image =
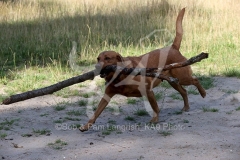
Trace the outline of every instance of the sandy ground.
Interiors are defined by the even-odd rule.
[[[240,79],[234,78],[215,77],[214,80],[215,87],[207,90],[207,97],[202,99],[200,95],[189,94],[190,107],[190,111],[181,114],[179,112],[183,105],[183,100],[173,99],[170,95],[175,91],[172,89],[156,88],[154,92],[160,92],[164,93],[164,97],[157,102],[161,108],[160,123],[152,126],[147,123],[151,118],[151,115],[139,116],[134,114],[137,109],[144,109],[145,103],[140,100],[135,104],[127,104],[127,99],[120,96],[116,96],[98,119],[92,129],[83,133],[76,129],[76,125],[86,123],[88,119],[87,115],[91,115],[91,107],[92,101],[98,101],[100,95],[95,87],[86,89],[88,92],[93,91],[99,95],[88,99],[88,107],[82,107],[78,105],[78,101],[85,98],[80,97],[62,98],[51,95],[40,97],[9,105],[0,105],[0,122],[3,128],[0,133],[8,135],[4,138],[0,139],[0,159],[15,160],[19,159],[32,160],[91,159],[100,159],[105,160],[122,159],[126,160],[149,159],[153,160],[157,159],[166,160],[186,159],[205,160],[215,159],[220,160],[240,160],[240,111],[235,110],[240,106]],[[85,110],[86,114],[78,116],[71,115],[67,115],[67,112],[73,110]],[[54,110],[54,106],[58,105],[61,102],[66,105],[66,109],[59,111]],[[218,109],[218,112],[204,112],[202,107]],[[42,131],[47,129],[47,133],[36,133],[38,129]],[[60,139],[68,144],[54,143]],[[129,116],[132,117],[134,121],[124,119]]]

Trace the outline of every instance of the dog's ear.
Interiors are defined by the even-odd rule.
[[[116,58],[117,58],[118,62],[124,62],[124,59],[123,58],[119,53]]]

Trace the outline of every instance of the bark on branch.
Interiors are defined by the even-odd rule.
[[[107,66],[106,68],[102,69],[101,74],[108,74],[111,72],[120,71],[121,74],[132,75],[140,75],[144,76],[155,77],[163,80],[167,80],[169,82],[177,82],[177,79],[176,79],[172,77],[167,77],[163,75],[160,74],[162,70],[164,71],[187,66],[197,62],[199,62],[203,59],[208,58],[208,53],[203,53],[202,51],[202,53],[194,57],[193,57],[186,61],[172,64],[164,66],[164,68],[123,68],[115,65]],[[3,101],[2,104],[8,105],[9,104],[40,96],[51,94],[64,88],[70,86],[74,84],[83,82],[87,80],[93,80],[95,76],[97,76],[100,74],[98,70],[93,70],[83,74],[60,82],[46,87],[30,91],[25,92],[20,94],[13,95]]]

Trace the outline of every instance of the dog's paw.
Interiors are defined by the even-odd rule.
[[[158,117],[153,117],[150,122],[151,123],[158,123]]]
[[[185,107],[185,105],[182,109],[182,111],[187,112],[188,112],[190,108],[189,107]]]
[[[86,126],[82,126],[78,129],[82,132],[87,131],[89,129],[88,125],[84,125]]]

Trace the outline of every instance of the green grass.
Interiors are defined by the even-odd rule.
[[[88,102],[87,100],[79,100],[78,103],[80,106],[87,106]]]
[[[155,93],[155,96],[156,100],[159,100],[163,98],[163,93],[162,92],[159,92]]]
[[[137,99],[131,98],[127,98],[127,104],[136,104],[137,103]]]
[[[135,118],[130,116],[128,116],[123,119],[130,121],[135,121]]]
[[[45,135],[50,133],[51,131],[47,129],[36,129],[38,130],[33,129],[33,133],[41,135]]]
[[[68,111],[67,114],[67,115],[74,116],[80,116],[85,114],[85,111],[83,110],[70,110],[72,111]]]
[[[236,108],[236,111],[240,111],[240,106]]]
[[[137,112],[133,113],[138,116],[144,116],[149,115],[147,111],[143,109],[139,109],[135,111]]]
[[[0,130],[7,130],[5,131],[10,130],[10,127],[11,129],[14,124],[17,125],[15,122],[17,122],[21,119],[12,119],[10,120],[6,118],[6,119],[3,120],[5,121],[0,122]]]
[[[57,111],[61,111],[66,109],[66,106],[64,105],[58,105],[54,107],[54,110]]]
[[[228,77],[236,77],[240,78],[240,70],[238,69],[225,69],[227,70],[223,72],[223,76],[224,75]]]
[[[112,132],[108,130],[104,130],[103,132],[102,130],[102,135],[110,135],[111,133]]]
[[[50,114],[47,113],[43,113],[45,114],[41,114],[40,117],[46,117]]]
[[[180,94],[178,93],[173,93],[169,96],[173,99],[178,100],[182,100],[182,98]]]
[[[172,87],[167,81],[163,81],[161,84],[162,87],[167,88],[172,88]]]
[[[160,131],[159,134],[165,137],[168,136],[172,135],[172,132],[170,131]]]
[[[174,114],[179,115],[183,113],[183,111],[175,111]]]
[[[56,150],[60,150],[63,149],[64,146],[68,145],[68,143],[60,139],[58,139],[53,143],[48,143],[48,146]]]
[[[114,120],[109,120],[108,123],[110,124],[114,124],[112,125],[116,124],[116,121]]]
[[[63,120],[55,120],[52,122],[57,123],[63,123],[65,121]]]
[[[225,113],[229,115],[233,113],[232,111],[228,111],[228,112]]]
[[[64,120],[76,121],[80,121],[82,119],[70,117],[64,117]]]
[[[54,95],[59,96],[65,98],[69,98],[71,96],[79,96],[79,90],[73,90],[69,88],[65,88],[61,90],[54,93]]]
[[[212,108],[202,107],[203,112],[218,112],[219,110],[220,109]]]
[[[79,95],[85,98],[89,98],[97,94],[94,92],[90,92],[88,93],[84,93]]]
[[[200,82],[204,89],[209,89],[213,87],[214,87],[214,79],[212,77],[201,75],[203,76],[197,76],[200,81]]]
[[[0,139],[2,139],[8,136],[7,135],[6,133],[1,133],[0,131]]]
[[[26,0],[28,1],[17,1],[12,4],[10,0],[6,3],[1,2],[0,19],[0,42],[1,46],[0,51],[0,88],[4,88],[0,100],[10,95],[35,89],[47,86],[60,81],[77,75],[93,68],[92,64],[96,63],[96,58],[99,53],[105,50],[114,50],[120,53],[124,56],[138,56],[157,48],[163,47],[172,43],[175,32],[175,22],[178,11],[187,4],[186,13],[183,23],[184,34],[181,49],[182,54],[188,58],[194,56],[202,51],[206,51],[210,53],[209,58],[193,65],[194,72],[208,77],[210,80],[205,78],[201,82],[206,90],[214,86],[209,75],[224,75],[230,77],[240,77],[240,62],[239,50],[240,46],[238,22],[240,21],[240,14],[237,0],[230,3],[220,2],[217,0],[195,3],[194,0],[185,0],[178,2],[173,0],[165,1],[154,1],[148,0],[144,3],[136,0],[130,1],[126,0],[120,1],[107,1],[103,0],[86,2],[74,0],[70,3],[63,1],[40,0],[36,1]],[[77,51],[76,64],[80,66],[81,70],[71,70],[69,66],[69,54],[71,50],[73,40],[77,42]],[[78,89],[72,89],[66,88],[53,94],[64,97],[76,96],[80,95]],[[140,45],[140,40],[156,30],[164,30],[165,28],[169,32],[159,32],[143,40]],[[104,85],[103,80],[96,83],[98,87]],[[163,81],[162,86],[168,88],[171,86]],[[87,83],[77,85],[79,87],[87,87]],[[87,98],[92,95],[81,95]]]
[[[197,89],[195,88],[191,88],[193,87],[189,88],[187,92],[188,92],[188,94],[198,95],[199,93]]]

